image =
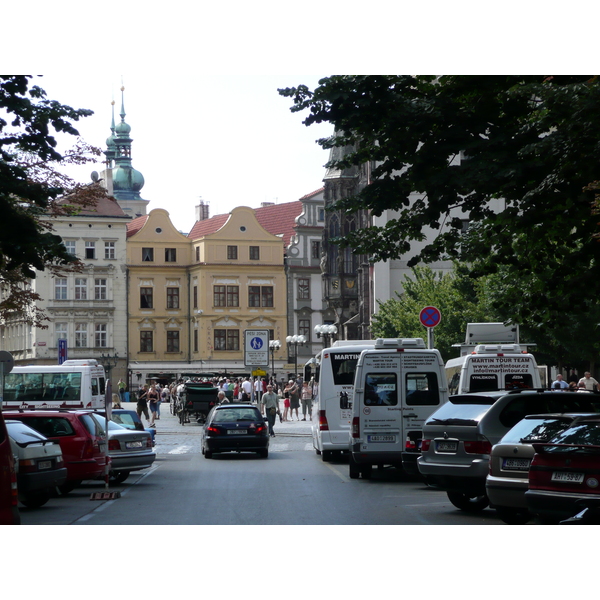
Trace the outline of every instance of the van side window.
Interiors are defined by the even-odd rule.
[[[437,373],[433,372],[417,373],[411,372],[406,374],[406,405],[438,405],[440,401],[439,394],[439,389]]]
[[[365,382],[364,404],[368,406],[394,406],[398,404],[397,383],[397,377],[395,373],[371,373],[366,375]]]

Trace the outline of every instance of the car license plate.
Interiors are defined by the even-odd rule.
[[[458,448],[458,441],[441,441],[436,443],[436,451],[441,452],[456,452]]]
[[[551,479],[553,481],[561,481],[573,483],[582,483],[584,479],[584,473],[562,472],[553,472]]]
[[[38,462],[38,470],[49,469],[52,467],[52,461],[48,460],[44,461],[42,461]]]
[[[369,435],[368,437],[368,441],[371,442],[388,442],[395,443],[396,439],[396,435]]]
[[[502,468],[506,470],[528,470],[530,465],[530,459],[510,458],[504,458]]]
[[[247,430],[239,430],[235,429],[237,430],[228,430],[228,432],[226,433],[233,435],[240,435],[247,434]]]
[[[136,441],[132,442],[126,442],[126,448],[130,449],[135,448],[141,448],[143,445],[141,441]]]

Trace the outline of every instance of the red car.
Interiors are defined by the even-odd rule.
[[[11,448],[2,413],[0,411],[0,525],[20,524],[20,515],[18,509],[18,500],[17,479],[14,464],[14,459]]]
[[[600,498],[600,417],[590,417],[579,421],[575,424],[545,443],[533,443],[536,453],[532,460],[529,473],[529,488],[525,495],[529,511],[539,517],[542,522],[553,523],[573,516],[581,510],[576,502],[580,502],[590,498]]]
[[[7,419],[19,420],[40,433],[50,440],[58,442],[61,447],[64,462],[67,469],[67,481],[58,488],[63,493],[68,493],[83,481],[100,478],[105,474],[107,455],[106,438],[102,427],[91,412],[83,410],[35,410],[33,411],[5,411],[3,416]]]

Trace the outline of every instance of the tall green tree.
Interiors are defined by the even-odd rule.
[[[340,199],[334,208],[350,211],[367,208],[376,216],[388,209],[396,211],[386,225],[359,230],[338,241],[377,261],[398,258],[411,250],[414,241],[424,241],[427,227],[438,232],[411,258],[410,265],[451,258],[472,266],[472,278],[497,272],[505,300],[496,295],[496,302],[505,308],[519,298],[517,322],[552,334],[565,348],[571,341],[561,322],[588,323],[588,337],[597,336],[596,312],[591,310],[600,291],[600,245],[596,238],[599,218],[594,214],[594,187],[600,168],[600,80],[594,76],[531,76],[335,76],[322,79],[315,91],[301,85],[279,91],[293,100],[292,111],[307,111],[306,125],[326,121],[344,134],[318,141],[325,148],[341,145],[355,148],[335,165],[339,167],[372,163],[372,177],[356,196]],[[469,234],[463,235],[460,217],[470,220]],[[503,211],[493,211],[490,203],[502,199]]]
[[[47,99],[45,91],[37,85],[31,85],[31,76],[0,76],[0,285],[3,289],[0,304],[0,318],[17,313],[27,322],[42,327],[44,316],[35,305],[38,296],[31,291],[27,282],[35,277],[36,271],[77,264],[77,259],[68,253],[60,237],[53,232],[52,217],[75,212],[82,207],[94,203],[99,191],[97,186],[81,186],[59,171],[62,165],[70,163],[80,164],[95,160],[101,151],[78,139],[73,147],[65,152],[59,152],[56,134],[80,135],[72,123],[92,114],[92,110],[71,108],[56,101]],[[57,201],[63,194],[70,194],[70,203],[61,205]]]

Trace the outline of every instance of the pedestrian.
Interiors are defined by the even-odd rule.
[[[141,418],[142,413],[144,415],[147,421],[150,421],[148,410],[148,397],[147,399],[148,391],[148,387],[145,383],[142,388],[139,390],[138,395],[136,410],[137,414]]]
[[[313,421],[312,420],[312,390],[307,381],[304,381],[302,388],[301,402],[302,402],[303,421],[307,421],[306,416],[308,412],[309,420]]]
[[[119,394],[113,392],[112,397],[112,404],[113,404],[112,408],[114,408],[118,409],[122,408]]]
[[[154,384],[153,383],[147,393],[147,397],[151,416],[149,427],[155,427],[155,422],[157,414],[157,404],[159,400],[159,395]]]
[[[562,374],[558,374],[555,381],[552,384],[551,389],[554,390],[561,390],[561,391],[569,388],[569,384],[565,381],[564,380]]]
[[[294,380],[289,380],[286,390],[289,394],[290,408],[290,420],[293,421],[293,414],[295,409],[298,422],[299,420],[299,415],[300,399],[298,386]]]
[[[288,392],[287,390],[283,392],[284,400],[284,404],[283,421],[288,421],[288,417],[290,412],[290,405],[289,390]]]
[[[125,394],[126,386],[125,382],[120,378],[117,385],[118,389],[118,392],[120,397],[120,401],[123,402],[125,401]]]
[[[219,405],[220,404],[229,403],[229,401],[226,396],[225,391],[221,390],[218,393],[217,397]]]
[[[273,391],[273,385],[267,385],[267,392],[262,395],[261,402],[263,409],[263,414],[265,414],[267,418],[269,430],[269,434],[271,437],[275,437],[275,433],[273,427],[275,423],[277,414],[279,414],[279,408],[278,397]]]
[[[251,400],[252,386],[248,376],[246,377],[242,383],[242,401],[244,402],[248,402]]]
[[[157,419],[161,420],[160,419],[160,409],[162,402],[169,402],[170,400],[170,392],[169,387],[165,385],[161,390],[159,399],[157,403]]]
[[[598,381],[593,378],[589,372],[585,372],[584,377],[580,379],[578,387],[581,387],[581,383],[584,383],[585,390],[592,391],[600,391]]]

